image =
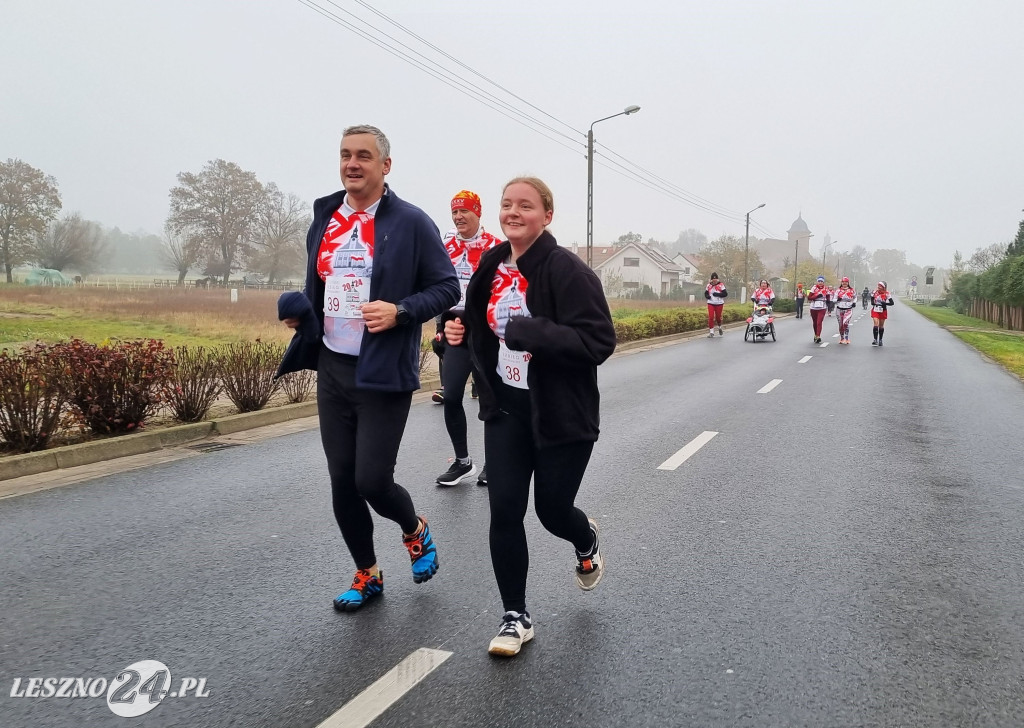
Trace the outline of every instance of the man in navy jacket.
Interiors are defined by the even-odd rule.
[[[314,202],[314,218],[307,236],[307,273],[304,293],[283,296],[279,304],[279,317],[296,332],[277,373],[314,368],[318,373],[317,396],[321,435],[331,481],[334,514],[355,562],[356,574],[351,587],[333,600],[339,611],[354,611],[383,591],[383,577],[374,551],[371,509],[401,526],[417,584],[431,578],[438,568],[436,548],[426,520],[417,514],[408,492],[394,481],[394,469],[414,390],[419,389],[419,354],[422,324],[458,302],[462,290],[436,226],[422,210],[402,200],[383,182],[391,167],[390,144],[381,130],[371,126],[347,127],[342,138],[340,172],[344,189]]]

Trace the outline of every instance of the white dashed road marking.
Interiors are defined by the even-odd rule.
[[[317,726],[317,728],[363,728],[368,725],[452,655],[452,652],[425,648],[420,648],[404,659],[400,663],[344,706]]]
[[[810,356],[812,355],[808,355],[797,361],[802,364],[807,362],[814,357]]]
[[[826,348],[829,344],[829,342],[825,342],[821,343],[819,348]]]
[[[762,394],[769,393],[780,384],[784,380],[778,379],[773,379],[767,384],[759,390],[758,389],[757,393]]]
[[[719,433],[715,431],[705,431],[689,443],[660,465],[656,469],[672,471],[676,469]]]

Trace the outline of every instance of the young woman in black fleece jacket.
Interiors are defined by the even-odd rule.
[[[446,322],[448,344],[458,345],[467,335],[477,377],[481,419],[485,420],[485,453],[488,465],[491,521],[489,539],[492,562],[505,612],[498,635],[489,643],[490,654],[513,656],[534,634],[525,594],[529,557],[524,524],[532,476],[537,516],[547,531],[572,543],[576,550],[575,578],[580,589],[592,590],[603,576],[604,564],[599,548],[597,523],[573,505],[599,432],[599,397],[596,369],[615,349],[615,333],[600,280],[579,257],[560,247],[546,229],[554,214],[551,190],[538,178],[515,178],[505,186],[498,218],[507,240],[485,253],[467,291],[465,317]]]

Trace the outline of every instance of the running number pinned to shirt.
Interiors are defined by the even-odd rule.
[[[325,293],[324,312],[326,316],[337,318],[354,319],[362,319],[361,308],[362,304],[369,302],[369,280],[363,276],[331,275],[325,280]]]
[[[528,389],[527,376],[531,356],[529,352],[509,349],[504,340],[499,341],[498,372],[505,384],[520,389]]]

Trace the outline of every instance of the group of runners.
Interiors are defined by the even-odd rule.
[[[372,512],[399,525],[415,583],[430,581],[440,567],[437,543],[426,518],[416,509],[409,491],[394,481],[394,470],[414,391],[419,388],[419,350],[423,323],[440,316],[445,425],[455,453],[451,468],[436,479],[439,485],[454,485],[476,472],[467,447],[467,422],[462,403],[467,380],[473,372],[484,429],[484,467],[490,510],[489,542],[492,565],[504,612],[497,634],[487,645],[491,655],[514,656],[535,634],[525,595],[529,558],[524,521],[532,482],[536,514],[546,530],[573,545],[572,579],[581,590],[594,590],[605,571],[597,523],[574,504],[599,431],[599,397],[596,368],[615,351],[615,334],[601,282],[583,260],[559,244],[547,229],[555,209],[549,186],[535,177],[515,177],[502,188],[499,216],[504,242],[481,229],[481,197],[464,189],[450,201],[454,229],[443,238],[425,211],[399,198],[385,181],[392,163],[388,138],[375,126],[353,126],[343,132],[340,153],[341,190],[317,200],[306,242],[307,265],[304,291],[284,294],[279,301],[279,318],[295,332],[277,373],[315,369],[321,437],[330,479],[334,516],[356,567],[351,585],[332,600],[337,610],[355,613],[384,592],[384,576],[376,557]]]
[[[796,318],[802,318],[805,299],[809,301],[814,343],[821,344],[824,319],[835,314],[838,324],[840,344],[846,345],[850,344],[850,328],[853,312],[857,305],[858,293],[852,287],[848,277],[843,277],[838,288],[827,286],[825,276],[819,276],[813,286],[805,291],[803,284],[798,282],[794,297]],[[864,308],[870,307],[873,324],[873,346],[882,346],[887,309],[895,303],[884,281],[879,281],[875,290],[871,293],[866,286],[860,295]],[[709,338],[722,334],[722,312],[728,293],[717,273],[713,271],[705,288],[704,295],[707,303]],[[773,306],[775,299],[775,294],[767,280],[761,279],[750,300],[757,306]]]
[[[502,188],[498,218],[505,241],[481,228],[481,196],[466,189],[451,198],[452,229],[443,238],[425,211],[399,198],[384,180],[392,165],[389,140],[378,128],[366,125],[344,129],[340,151],[341,190],[316,200],[306,242],[307,264],[304,290],[281,295],[278,317],[295,332],[276,375],[304,369],[316,370],[318,414],[335,518],[356,567],[351,585],[332,600],[336,610],[355,613],[384,592],[384,576],[375,551],[373,512],[399,526],[415,584],[431,580],[440,567],[437,541],[426,518],[416,509],[410,492],[394,481],[394,471],[414,392],[418,389],[422,324],[434,318],[438,323],[445,425],[454,453],[451,465],[435,482],[453,486],[477,473],[468,449],[467,420],[463,402],[467,381],[473,376],[484,430],[484,465],[478,482],[487,486],[490,514],[489,543],[492,565],[504,612],[497,634],[487,645],[491,655],[513,656],[535,635],[525,596],[529,557],[524,521],[532,485],[536,514],[546,530],[573,545],[572,579],[582,591],[595,589],[606,568],[597,523],[574,504],[599,433],[599,396],[596,368],[614,352],[616,336],[600,279],[578,256],[558,244],[548,229],[555,213],[552,191],[537,177],[515,177]],[[706,287],[709,336],[722,335],[722,310],[729,291],[714,273]],[[872,298],[877,344],[881,345],[886,309],[893,302],[881,283]],[[823,278],[808,294],[820,342],[819,302],[824,313]],[[756,304],[771,305],[776,296],[764,279],[752,296]],[[842,313],[855,298],[845,278],[835,298]],[[848,320],[841,312],[840,329],[848,343]]]

